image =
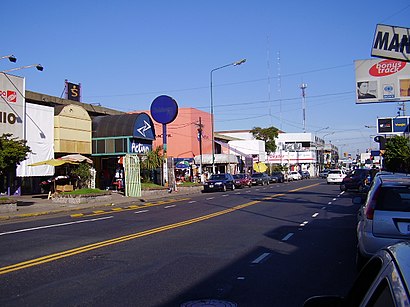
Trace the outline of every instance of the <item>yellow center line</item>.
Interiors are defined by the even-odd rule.
[[[206,215],[175,223],[139,232],[103,241],[56,253],[33,259],[2,267],[0,267],[0,275],[47,263],[68,257],[116,244],[154,234],[189,225],[200,222],[226,214],[260,203],[264,200],[267,200],[286,195],[282,193],[283,194],[276,194],[269,197],[266,197],[260,200],[255,200],[223,210]],[[312,184],[314,185],[307,186],[289,191],[289,193],[307,189],[315,186],[319,184]]]

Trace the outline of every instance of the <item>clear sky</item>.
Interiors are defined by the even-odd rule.
[[[355,83],[354,60],[369,59],[376,25],[380,23],[410,28],[410,0],[390,0],[336,1],[322,0],[300,1],[296,0],[278,1],[270,0],[240,1],[224,0],[191,1],[73,0],[67,1],[21,0],[9,5],[2,12],[0,24],[3,31],[0,55],[14,54],[18,60],[14,64],[4,60],[0,61],[1,70],[38,63],[44,66],[43,73],[32,69],[20,70],[14,74],[26,77],[26,89],[59,97],[63,95],[65,79],[82,85],[82,103],[99,103],[103,106],[123,111],[148,110],[153,100],[160,95],[168,95],[174,98],[180,107],[192,107],[210,112],[210,70],[246,58],[246,64],[224,68],[213,72],[213,95],[216,131],[251,129],[256,126],[264,128],[274,126],[286,132],[303,132],[301,83],[307,83],[305,117],[306,131],[315,133],[336,145],[344,152],[356,153],[379,146],[372,141],[377,129],[364,126],[375,127],[377,117],[397,116],[398,103],[355,105]]]

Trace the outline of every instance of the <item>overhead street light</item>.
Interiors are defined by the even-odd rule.
[[[2,56],[1,55],[0,60],[3,59],[8,58],[10,62],[16,63],[15,62],[17,61],[16,57],[13,56],[15,55],[8,55],[6,56]]]
[[[211,134],[212,142],[212,173],[215,174],[215,160],[214,131],[214,118],[213,97],[213,72],[220,69],[231,66],[237,66],[242,64],[246,62],[246,59],[241,59],[241,60],[228,64],[215,68],[210,71],[210,92],[211,104],[210,108],[211,118],[211,124],[212,130]]]
[[[31,64],[33,65],[28,65],[20,67],[7,70],[1,71],[1,73],[6,73],[19,70],[24,69],[35,67],[37,70],[42,71],[43,71],[44,68],[43,67],[41,64]]]

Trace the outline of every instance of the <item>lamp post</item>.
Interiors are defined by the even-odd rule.
[[[20,67],[14,68],[7,70],[1,71],[1,73],[6,73],[19,70],[35,67],[37,70],[42,71],[43,71],[44,68],[43,67],[41,64],[31,64],[33,65],[28,65]]]
[[[17,61],[16,57],[13,56],[15,55],[8,55],[6,56],[2,56],[1,55],[0,60],[3,59],[8,58],[10,62],[16,63],[15,62]]]
[[[242,64],[246,62],[246,58],[238,61],[228,64],[215,68],[210,71],[210,96],[211,102],[210,106],[211,120],[211,128],[212,150],[212,172],[214,175],[215,171],[215,158],[214,137],[214,120],[213,99],[213,72],[220,69],[231,66],[237,66]]]

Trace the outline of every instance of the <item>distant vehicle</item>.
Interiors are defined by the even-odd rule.
[[[299,171],[299,172],[301,175],[301,179],[310,179],[310,173],[307,171]]]
[[[238,174],[235,174],[233,175],[235,187],[238,188],[251,187],[252,185],[252,180],[250,176],[250,175],[242,173]]]
[[[332,184],[330,183],[336,184],[340,184],[343,180],[343,179],[346,175],[343,170],[337,169],[332,169],[334,170],[330,170],[326,178],[327,182],[327,184]]]
[[[355,169],[347,174],[343,179],[340,185],[340,190],[342,191],[353,190],[359,190],[357,191],[362,192],[364,191],[366,186],[370,183],[368,179],[368,178],[370,174],[370,169]]]
[[[319,177],[325,179],[327,176],[330,170],[328,169],[327,169],[323,170],[323,171],[319,173]]]
[[[277,172],[272,172],[271,176],[269,177],[271,177],[271,181],[275,182],[282,183],[285,181],[285,177],[283,173],[279,171]]]
[[[302,178],[301,174],[297,171],[291,171],[288,176],[290,178],[292,179],[290,180],[301,180]]]
[[[410,269],[409,265],[410,253],[410,242],[403,242],[381,249],[374,257],[370,259],[360,272],[352,286],[345,297],[330,295],[317,296],[312,297],[305,301],[303,307],[327,306],[410,306],[409,288],[410,282]]]
[[[255,173],[251,175],[252,183],[252,185],[269,185],[269,176],[265,173]]]
[[[235,188],[234,179],[232,175],[227,173],[223,173],[221,174],[215,174],[211,175],[209,179],[204,183],[204,188],[203,192],[218,191],[227,191],[227,189],[235,190]]]
[[[390,245],[402,240],[410,240],[410,177],[399,175],[389,175],[380,175],[375,177],[365,200],[360,197],[353,198],[353,203],[362,205],[358,213],[357,236],[358,241],[357,250],[357,264],[359,268],[364,262],[364,261],[373,255],[380,249],[385,246]]]

